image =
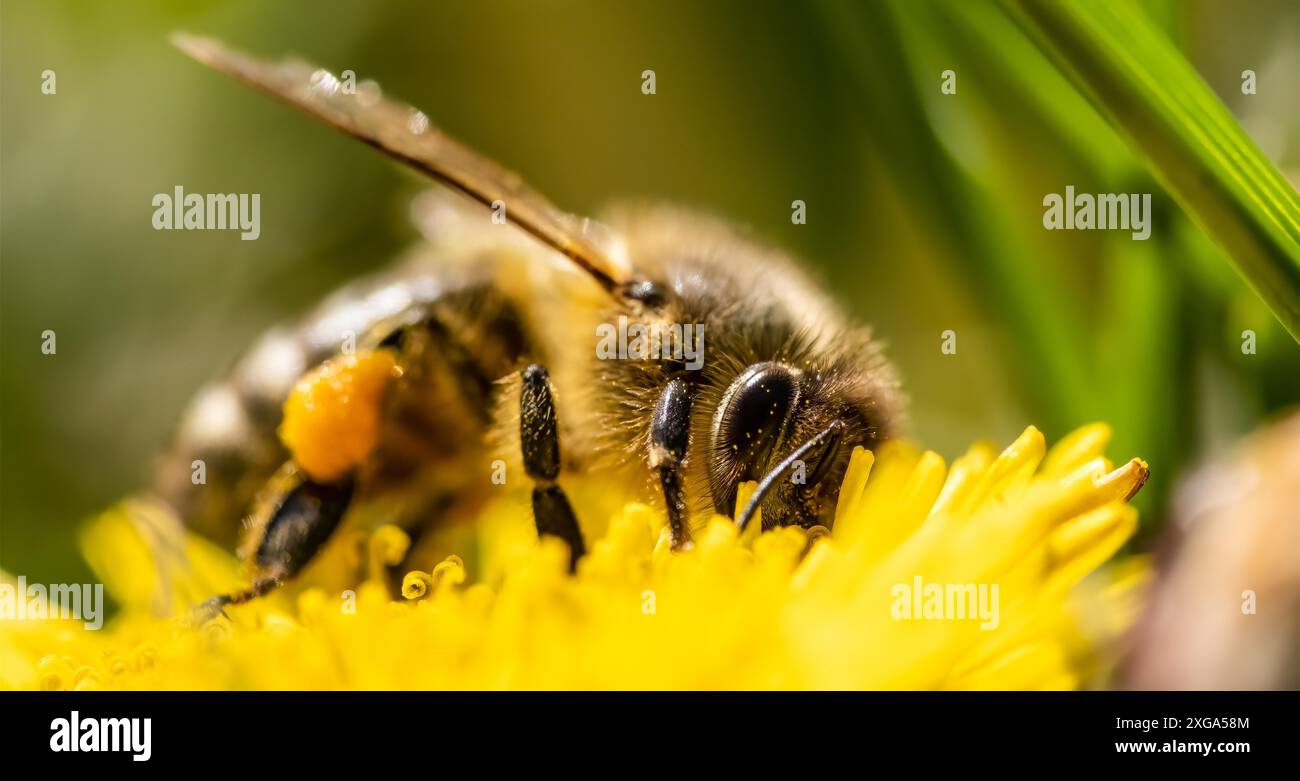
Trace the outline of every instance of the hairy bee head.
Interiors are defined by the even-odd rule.
[[[754,510],[761,508],[764,529],[780,525],[831,526],[838,493],[854,446],[871,448],[889,435],[895,414],[878,377],[854,362],[837,362],[822,368],[779,361],[754,362],[738,374],[725,391],[715,411],[710,432],[711,465],[708,476],[716,508],[734,516],[739,484],[756,479],[760,484],[740,521],[745,524]]]

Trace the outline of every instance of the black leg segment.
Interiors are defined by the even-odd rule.
[[[532,495],[534,517],[539,535],[551,535],[563,539],[570,547],[570,570],[574,569],[578,560],[585,554],[585,547],[575,514],[564,492],[556,483],[560,469],[559,440],[557,418],[547,371],[541,365],[533,364],[524,369],[521,376],[520,407],[520,431],[522,455],[525,471],[535,484]]]
[[[278,579],[286,579],[294,576],[311,560],[337,527],[351,502],[354,489],[354,477],[350,474],[336,481],[322,484],[304,476],[301,482],[288,492],[268,524],[256,552],[254,562],[258,571]]]
[[[328,483],[316,482],[303,475],[287,491],[265,527],[254,557],[256,574],[250,587],[240,591],[211,598],[196,608],[192,617],[195,623],[201,623],[221,614],[226,606],[240,604],[265,595],[296,575],[316,554],[338,526],[351,503],[355,481],[350,473],[340,480]]]
[[[672,548],[677,549],[685,542],[687,509],[684,493],[682,474],[688,450],[692,400],[691,386],[683,379],[675,378],[666,385],[657,401],[653,415],[649,456],[649,466],[657,473],[663,489],[670,529]]]

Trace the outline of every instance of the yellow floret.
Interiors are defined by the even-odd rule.
[[[369,455],[377,442],[381,401],[388,382],[399,373],[394,356],[390,351],[381,350],[362,354],[337,356],[305,375],[297,384],[284,405],[284,416],[279,435],[299,466],[314,480],[326,482],[339,478]]]

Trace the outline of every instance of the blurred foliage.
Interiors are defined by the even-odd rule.
[[[1300,349],[1231,268],[1226,258],[1152,178],[1139,157],[1000,5],[992,2],[687,2],[223,2],[98,4],[4,0],[0,15],[0,565],[43,580],[83,578],[71,533],[87,515],[146,483],[153,454],[165,444],[188,397],[266,327],[297,312],[355,274],[378,268],[415,234],[405,222],[406,201],[421,185],[369,150],[181,57],[165,40],[175,28],[210,34],[260,54],[296,52],[336,69],[351,68],[424,109],[444,128],[513,168],[567,209],[589,213],[622,198],[676,201],[725,215],[806,259],[850,308],[888,340],[912,394],[912,433],[950,458],[973,437],[1008,440],[1029,422],[1055,440],[1079,423],[1102,418],[1116,427],[1115,456],[1142,455],[1153,465],[1153,482],[1142,495],[1143,523],[1155,527],[1178,471],[1300,398]],[[1139,6],[1217,93],[1263,151],[1294,181],[1300,165],[1300,108],[1293,77],[1300,69],[1300,8],[1289,2],[1170,1]],[[250,243],[228,233],[155,232],[150,225],[152,195],[180,185],[190,192],[261,192],[263,236]],[[1131,241],[1125,232],[1044,231],[1042,198],[1071,184],[1080,192],[1152,192],[1156,215],[1150,241]],[[1258,72],[1258,95],[1240,94],[1240,71]],[[790,202],[807,201],[808,225],[790,225]],[[940,354],[940,333],[958,332],[958,355]],[[58,355],[41,355],[40,333],[57,331]],[[656,69],[658,94],[641,95],[640,73]],[[41,71],[56,70],[58,94],[41,95]],[[1257,331],[1258,354],[1241,354],[1242,330]],[[940,94],[940,73],[956,71],[958,94]]]
[[[1293,337],[1300,341],[1300,196],[1253,143],[1183,57],[1137,8],[1125,0],[1095,0],[1089,3],[1065,4],[1048,0],[1012,0],[1009,4],[1082,88],[1142,152],[1150,168],[1184,208],[1226,252],[1229,259]],[[1253,89],[1244,85],[1251,72],[1243,71],[1243,94]]]

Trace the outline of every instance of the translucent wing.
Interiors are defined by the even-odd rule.
[[[189,56],[264,91],[369,144],[405,164],[491,207],[496,201],[504,202],[507,219],[572,261],[612,293],[626,280],[623,270],[583,232],[583,222],[555,208],[544,197],[525,186],[520,177],[456,141],[432,125],[426,115],[412,107],[382,97],[374,85],[358,85],[357,90],[344,92],[338,79],[325,70],[293,58],[277,63],[259,59],[228,47],[216,40],[179,33],[172,35],[172,42]]]

